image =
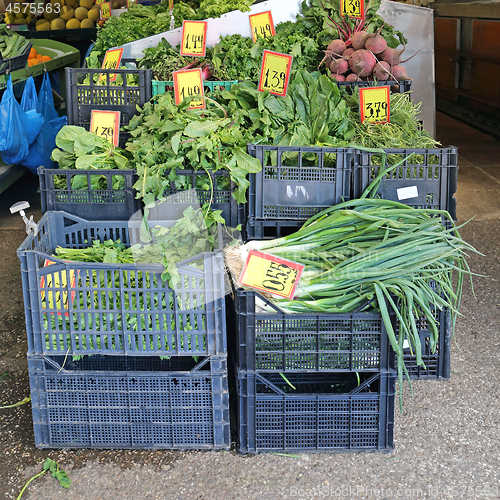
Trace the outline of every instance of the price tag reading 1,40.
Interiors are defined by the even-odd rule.
[[[282,96],[286,96],[291,69],[293,56],[279,53],[267,50],[264,50],[263,54],[259,84],[259,90],[262,91],[268,90],[271,94]]]
[[[123,52],[123,47],[118,49],[109,50],[106,52],[102,67],[102,69],[115,69],[119,68]],[[110,76],[110,81],[115,81],[117,76],[116,73]],[[101,73],[100,77],[100,81],[106,79],[105,75]]]
[[[359,88],[360,118],[362,123],[366,120],[372,123],[382,124],[390,122],[390,96],[389,87],[368,87],[364,88]]]
[[[111,16],[111,3],[109,2],[105,2],[100,4],[101,10],[101,18],[104,19],[109,19]]]
[[[301,274],[305,266],[300,264],[258,251],[251,249],[239,279],[239,284],[282,297],[293,299]]]
[[[275,35],[275,29],[272,17],[271,11],[267,11],[261,13],[250,15],[249,18],[253,40],[254,44],[259,37],[264,38],[269,38]]]
[[[206,52],[206,45],[207,21],[183,21],[182,38],[180,55],[185,56],[199,56],[204,57]]]
[[[342,17],[347,17],[359,19],[364,19],[365,17],[364,0],[340,0],[340,12]]]
[[[176,105],[183,101],[187,97],[200,95],[202,98],[204,95],[204,90],[202,76],[200,67],[195,69],[175,71],[173,73],[174,93]],[[205,99],[196,100],[196,99],[191,102],[190,109],[205,109]]]
[[[107,111],[93,110],[91,114],[91,118],[90,131],[104,138],[117,147],[119,138],[120,119],[121,119],[120,111]]]

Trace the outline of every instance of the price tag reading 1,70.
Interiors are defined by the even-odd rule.
[[[342,17],[347,17],[359,19],[364,19],[365,17],[364,0],[340,0],[340,12]]]
[[[105,2],[100,4],[101,10],[101,18],[104,19],[109,19],[111,16],[111,3],[109,2]]]
[[[286,96],[291,69],[293,56],[279,53],[267,50],[264,50],[263,55],[258,90],[263,91],[267,90],[272,94],[280,96]]]
[[[180,55],[185,56],[199,56],[204,57],[206,52],[206,45],[207,21],[183,21],[182,37]]]
[[[204,90],[202,76],[200,67],[195,69],[175,71],[173,73],[174,93],[176,105],[183,101],[187,97],[200,95],[202,98],[204,95]],[[195,100],[191,102],[190,109],[202,109],[206,108],[204,99]]]
[[[255,250],[250,250],[249,254],[239,279],[239,284],[282,297],[293,299],[300,277],[305,266],[303,265]]]
[[[95,134],[104,138],[112,144],[118,146],[120,122],[121,116],[120,111],[107,111],[93,110],[91,113],[91,118],[90,131],[95,133]]]
[[[359,88],[360,118],[362,123],[366,120],[372,123],[382,124],[390,122],[390,96],[389,87],[368,87],[364,88]]]
[[[275,35],[275,29],[272,17],[271,11],[267,11],[257,14],[249,15],[249,18],[253,40],[254,44],[259,37],[264,38],[269,38]]]

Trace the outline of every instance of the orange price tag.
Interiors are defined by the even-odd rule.
[[[91,118],[90,131],[104,138],[116,147],[118,145],[121,114],[120,111],[93,110],[91,113]]]
[[[175,71],[173,75],[174,93],[176,105],[180,104],[185,98],[199,95],[203,98],[204,94],[204,90],[202,76],[200,67],[195,69]],[[196,99],[191,102],[190,109],[203,109],[206,107],[204,99]]]
[[[204,57],[206,52],[206,43],[207,21],[183,21],[182,36],[180,55],[185,56],[199,56]]]
[[[267,50],[264,50],[263,55],[258,90],[263,91],[268,90],[271,94],[282,96],[286,96],[290,75],[293,58],[293,56],[279,53]]]
[[[109,19],[111,16],[111,3],[109,2],[104,2],[100,4],[101,10],[101,18],[104,19]]]
[[[102,69],[118,69],[120,64],[124,48],[120,48],[118,49],[108,50],[105,55],[104,61],[103,62]],[[117,76],[116,73],[110,76],[110,81],[115,81]],[[105,80],[105,75],[101,73],[99,80]]]
[[[249,19],[251,27],[253,41],[256,42],[257,38],[261,37],[265,38],[269,38],[275,35],[275,29],[272,17],[271,11],[268,11],[256,14],[249,15]]]
[[[382,124],[390,122],[390,96],[389,87],[366,87],[364,88],[359,88],[360,116],[361,122],[362,123],[366,120],[372,123]]]
[[[342,17],[347,17],[359,19],[364,19],[365,15],[364,0],[340,0],[340,13]]]
[[[174,0],[169,0],[169,11],[170,13],[173,9],[174,4]]]
[[[293,299],[300,277],[305,266],[303,265],[255,250],[250,250],[249,254],[239,279],[239,285],[246,286],[281,297]]]

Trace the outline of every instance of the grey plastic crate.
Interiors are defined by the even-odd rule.
[[[238,419],[239,451],[243,453],[269,451],[388,450],[393,449],[395,382],[396,376],[394,370],[386,373],[359,373],[359,379],[355,373],[290,373],[286,377],[294,389],[277,373],[267,373],[238,372]]]
[[[175,291],[160,279],[164,268],[159,264],[121,264],[69,262],[51,256],[58,245],[67,248],[87,248],[95,240],[119,240],[126,245],[139,241],[139,226],[123,221],[88,221],[64,212],[46,212],[39,223],[37,235],[31,233],[17,250],[21,265],[29,353],[81,355],[87,354],[136,355],[221,355],[227,352],[226,338],[224,265],[222,251],[206,252],[178,263],[178,271],[182,281]],[[47,259],[55,264],[44,265]],[[219,243],[222,238],[219,230]]]
[[[76,361],[60,356],[28,355],[28,359],[35,444],[39,448],[162,448],[185,449],[228,449],[230,444],[228,377],[226,357],[203,358],[196,364],[192,358],[173,358],[164,361],[157,357],[136,357],[92,356]]]
[[[454,220],[456,217],[456,198],[454,198],[457,188],[458,160],[458,150],[453,147],[436,149],[385,149],[387,155],[386,166],[398,163],[405,158],[404,162],[384,177],[377,191],[377,197],[403,203],[416,208],[439,209],[448,211]],[[382,154],[357,150],[353,173],[352,195],[353,199],[360,197],[364,191],[380,172]],[[410,198],[403,197],[409,195],[398,190],[406,188],[413,188],[417,195]]]

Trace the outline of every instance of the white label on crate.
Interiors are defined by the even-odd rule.
[[[303,198],[308,199],[309,199],[309,195],[308,192],[304,186],[295,186],[295,191],[292,186],[288,185],[287,186],[287,197],[290,198],[299,198],[299,195],[302,195]]]
[[[408,349],[410,348],[410,344],[408,340],[409,339],[405,339],[403,343],[403,349]]]
[[[418,196],[418,191],[417,186],[408,186],[410,187],[401,188],[397,189],[397,192],[398,200],[402,200],[419,197]]]

